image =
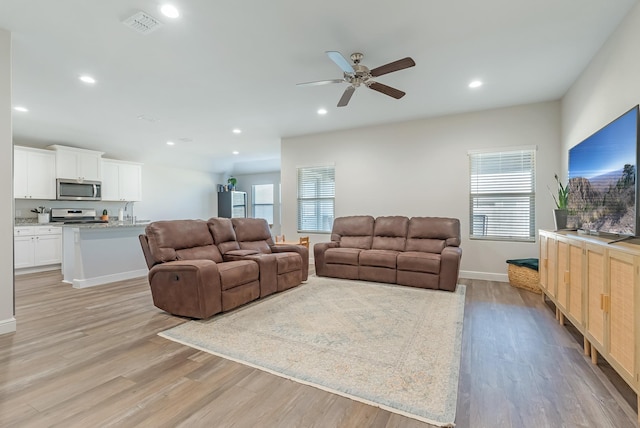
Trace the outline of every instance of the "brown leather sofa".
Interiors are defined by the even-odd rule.
[[[275,245],[267,222],[263,219],[247,218],[210,218],[208,222],[215,243],[220,250],[225,260],[254,260],[260,267],[260,297],[264,297],[276,292],[282,291],[298,285],[308,277],[308,249],[300,245]]]
[[[454,291],[456,288],[462,251],[460,247],[460,224],[458,219],[434,217],[414,217],[392,216],[375,218],[371,216],[350,216],[335,218],[330,242],[314,244],[314,253],[316,272],[317,276],[323,276],[391,283],[416,287]]]
[[[227,219],[212,218],[208,220],[180,220],[151,222],[139,238],[149,270],[148,277],[154,304],[158,308],[175,315],[203,319],[223,311],[227,311],[264,296],[296,286],[307,279],[308,265],[308,250],[302,246],[293,245],[274,248],[266,221],[261,219],[241,219],[253,221],[234,223]],[[262,223],[270,236],[265,238]]]

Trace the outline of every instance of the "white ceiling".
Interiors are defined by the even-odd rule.
[[[13,112],[14,143],[42,147],[55,143],[104,151],[106,157],[171,165],[221,173],[242,173],[278,170],[281,138],[560,98],[637,0],[397,0],[393,2],[326,0],[312,3],[299,0],[170,0],[182,13],[175,21],[160,15],[161,0],[0,0],[0,27],[12,31],[12,104],[30,108],[28,113]],[[371,68],[411,55],[417,66],[380,77],[375,80],[408,93],[399,101],[361,86],[345,108],[335,107],[347,84],[299,87],[295,83],[343,77],[340,69],[324,54],[328,50],[339,50],[347,59],[352,52],[364,52],[363,63]],[[145,36],[120,23],[140,9],[157,18],[164,25]],[[96,77],[97,84],[90,87],[77,79],[84,72]],[[466,86],[472,79],[482,79],[486,85],[473,91]],[[321,106],[329,111],[324,117],[315,113]],[[236,126],[244,131],[238,135],[231,133]],[[168,139],[177,142],[173,147],[166,146]]]

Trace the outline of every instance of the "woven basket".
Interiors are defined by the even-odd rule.
[[[508,276],[510,285],[530,291],[539,294],[542,292],[539,286],[539,272],[533,269],[512,264],[508,264]]]

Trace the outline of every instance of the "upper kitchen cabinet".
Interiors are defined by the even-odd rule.
[[[56,162],[55,155],[52,151],[16,146],[14,148],[14,197],[20,199],[33,199],[52,200],[56,199],[55,181],[56,177]]]
[[[101,170],[103,152],[75,148],[57,145],[53,145],[49,148],[55,150],[56,166],[56,178],[64,178],[68,179],[100,181],[102,177]]]
[[[102,162],[102,201],[142,201],[142,164],[131,162],[103,159]]]

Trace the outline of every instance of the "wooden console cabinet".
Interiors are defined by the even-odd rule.
[[[556,304],[556,317],[561,324],[566,318],[584,335],[584,351],[596,364],[599,352],[637,394],[640,390],[640,307],[640,245],[622,242],[610,244],[608,239],[571,232],[555,232],[540,230],[540,284],[544,295]]]

